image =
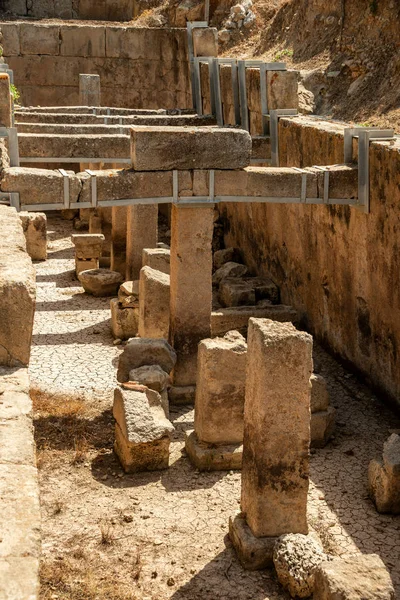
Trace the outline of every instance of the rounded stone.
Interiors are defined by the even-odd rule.
[[[79,280],[84,288],[85,292],[97,297],[116,296],[118,291],[119,286],[123,283],[124,279],[120,273],[106,269],[101,268],[99,269],[93,269],[82,271],[79,275]]]
[[[328,558],[316,538],[301,534],[287,534],[280,537],[274,546],[273,560],[279,581],[284,588],[289,591],[292,597],[306,598],[312,595],[314,587],[315,571],[319,564]]]

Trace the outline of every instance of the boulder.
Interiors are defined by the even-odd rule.
[[[244,277],[247,273],[248,269],[245,265],[233,262],[228,262],[216,270],[213,276],[212,281],[213,285],[218,285],[223,279],[230,278],[237,278]]]
[[[132,369],[147,365],[158,365],[167,373],[171,372],[176,363],[177,357],[175,351],[165,339],[132,338],[126,345],[119,359],[117,378],[118,382],[124,382],[129,380],[129,375]]]
[[[101,269],[95,269],[83,271],[79,274],[78,278],[86,292],[97,297],[115,296],[121,283],[123,283],[123,278],[121,274],[115,271],[99,268]]]
[[[148,387],[149,388],[158,392],[162,392],[170,382],[169,374],[164,371],[159,365],[145,365],[131,370],[129,374],[129,381],[135,381]]]
[[[297,534],[287,534],[280,537],[277,541],[274,548],[273,559],[279,582],[289,592],[292,597],[306,598],[312,595],[314,587],[314,580],[316,567],[327,558],[321,546],[314,537],[309,535]]]
[[[214,269],[218,269],[224,265],[225,263],[229,262],[242,263],[242,255],[239,249],[235,248],[228,248],[226,249],[218,250],[214,253],[213,260]]]

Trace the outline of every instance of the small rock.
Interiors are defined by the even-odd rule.
[[[242,277],[246,275],[248,271],[247,267],[245,265],[234,262],[228,262],[215,271],[212,280],[213,285],[217,285],[224,279],[228,277]]]
[[[223,43],[227,43],[230,39],[231,35],[228,29],[221,29],[223,30],[219,31],[218,37],[219,41]]]
[[[120,339],[116,339],[112,342],[114,343],[112,344],[116,346],[121,344],[122,342],[122,340]]]
[[[128,523],[133,522],[133,515],[127,513],[123,515],[123,518],[124,522]]]
[[[173,577],[169,577],[167,581],[167,585],[171,587],[175,585],[175,581]]]

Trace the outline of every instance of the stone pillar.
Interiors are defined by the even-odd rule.
[[[127,216],[126,266],[126,280],[138,280],[140,276],[140,271],[142,267],[142,257],[144,248],[153,248],[157,246],[158,230],[158,206],[155,204],[151,205],[140,204],[129,206]]]
[[[185,207],[173,205],[172,210],[172,230],[170,267],[171,299],[170,336],[171,344],[177,353],[178,359],[173,372],[173,386],[194,386],[196,382],[198,345],[201,340],[211,336],[212,282],[212,247],[214,204],[205,206],[199,207]]]
[[[126,246],[127,242],[127,218],[128,208],[125,206],[112,206],[112,213],[111,246],[111,269],[120,273],[125,277],[126,271],[126,256],[127,250]]]
[[[291,324],[251,318],[249,322],[248,341],[248,356],[245,404],[241,504],[242,514],[230,521],[230,535],[243,565],[247,568],[263,568],[271,563],[273,544],[277,537],[286,533],[298,533],[307,534],[307,497],[309,482],[310,412],[310,378],[312,371],[312,338],[309,334],[299,331]]]
[[[8,74],[4,73],[0,73],[0,126],[9,128],[12,127],[12,102],[10,88],[10,79]]]
[[[79,74],[79,102],[81,106],[97,107],[101,106],[101,99],[100,76],[92,74]]]
[[[158,270],[145,266],[140,270],[139,299],[139,321],[138,336],[145,338],[161,338],[168,339],[170,315],[170,276]]]

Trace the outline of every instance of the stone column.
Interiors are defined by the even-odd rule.
[[[230,522],[230,535],[243,565],[247,568],[263,568],[271,562],[273,544],[277,536],[287,533],[298,533],[307,534],[307,497],[309,481],[310,415],[310,378],[312,371],[312,338],[309,334],[299,331],[291,324],[251,318],[249,322],[248,339],[247,375],[245,401],[241,504],[242,513]]]
[[[173,384],[180,387],[195,386],[196,381],[198,344],[202,339],[209,338],[211,334],[212,282],[212,245],[214,204],[200,207],[185,207],[173,205],[172,210],[172,228],[170,270],[171,299],[170,336],[171,344],[177,353],[178,358],[173,373]]]
[[[142,261],[143,249],[148,248],[154,248],[157,246],[158,234],[158,206],[155,204],[151,205],[140,204],[128,206],[127,223],[126,260],[126,280],[139,280],[140,272],[142,266]]]
[[[126,273],[127,231],[127,218],[128,208],[125,206],[113,206],[112,209],[111,250],[111,269],[120,273],[124,278]]]
[[[0,126],[8,128],[12,127],[12,104],[10,88],[10,79],[8,74],[4,73],[0,73]]]
[[[101,105],[101,99],[100,76],[92,74],[79,74],[79,102],[81,106],[98,107]]]

